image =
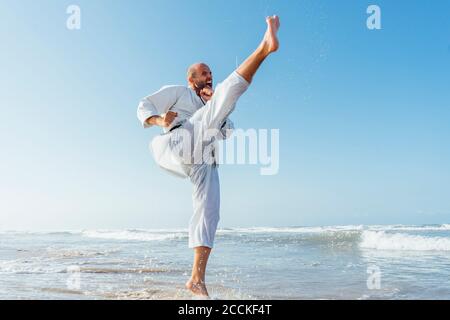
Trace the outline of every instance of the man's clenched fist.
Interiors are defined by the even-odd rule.
[[[212,98],[214,92],[213,90],[210,86],[206,86],[200,91],[200,95],[203,100],[208,101]]]
[[[177,116],[178,116],[178,112],[168,111],[169,112],[165,113],[160,116],[159,125],[162,127],[169,127]]]

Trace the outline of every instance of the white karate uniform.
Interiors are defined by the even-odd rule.
[[[216,87],[213,97],[203,107],[203,102],[191,88],[180,86],[167,86],[155,93],[143,99],[138,106],[138,117],[145,128],[149,126],[145,122],[150,116],[162,114],[170,110],[178,112],[178,116],[169,128],[165,128],[165,134],[157,136],[152,140],[151,147],[155,160],[162,168],[181,177],[189,177],[194,187],[193,196],[193,205],[194,213],[189,222],[189,247],[192,248],[200,246],[213,247],[215,235],[220,216],[220,188],[218,172],[218,166],[214,158],[214,144],[217,139],[227,139],[234,124],[227,118],[234,109],[238,98],[245,92],[249,85],[247,81],[235,71],[225,80]],[[191,140],[189,141],[192,151],[188,159],[182,150],[187,144],[186,133],[190,134]],[[212,151],[206,153],[206,157],[193,159],[194,155],[205,150]],[[182,123],[181,129],[170,131],[175,125]],[[209,130],[217,130],[218,134],[211,138]]]

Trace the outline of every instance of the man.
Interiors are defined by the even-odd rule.
[[[233,127],[228,117],[235,107],[237,100],[247,89],[260,65],[269,55],[277,50],[279,45],[277,35],[280,24],[277,16],[266,17],[267,29],[260,45],[228,78],[218,85],[214,93],[212,88],[213,80],[212,73],[208,66],[202,63],[198,63],[191,66],[188,71],[188,78],[189,88],[181,86],[166,86],[141,101],[138,108],[138,117],[145,128],[156,125],[162,127],[165,133],[153,139],[152,144],[153,153],[156,161],[161,167],[181,177],[189,177],[194,187],[193,198],[194,213],[189,224],[189,247],[194,249],[194,260],[191,277],[186,284],[186,288],[191,291],[194,295],[208,297],[208,292],[205,283],[205,274],[207,262],[212,248],[219,219],[220,199],[219,180],[213,145],[216,139],[226,139],[228,135],[227,130]]]

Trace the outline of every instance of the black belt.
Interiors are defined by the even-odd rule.
[[[182,123],[181,123],[179,124],[178,124],[171,128],[169,131],[170,132],[182,126]]]

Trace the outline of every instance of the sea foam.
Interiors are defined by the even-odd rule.
[[[89,238],[94,238],[116,240],[144,241],[157,241],[175,239],[180,239],[186,237],[187,235],[186,233],[178,232],[173,232],[169,233],[165,232],[163,233],[159,232],[155,232],[140,230],[87,230],[82,232],[82,235]]]
[[[361,235],[361,239],[359,247],[365,249],[390,250],[426,251],[450,251],[450,238],[438,237],[427,237],[414,235],[395,233],[387,233],[384,231],[363,231]]]

